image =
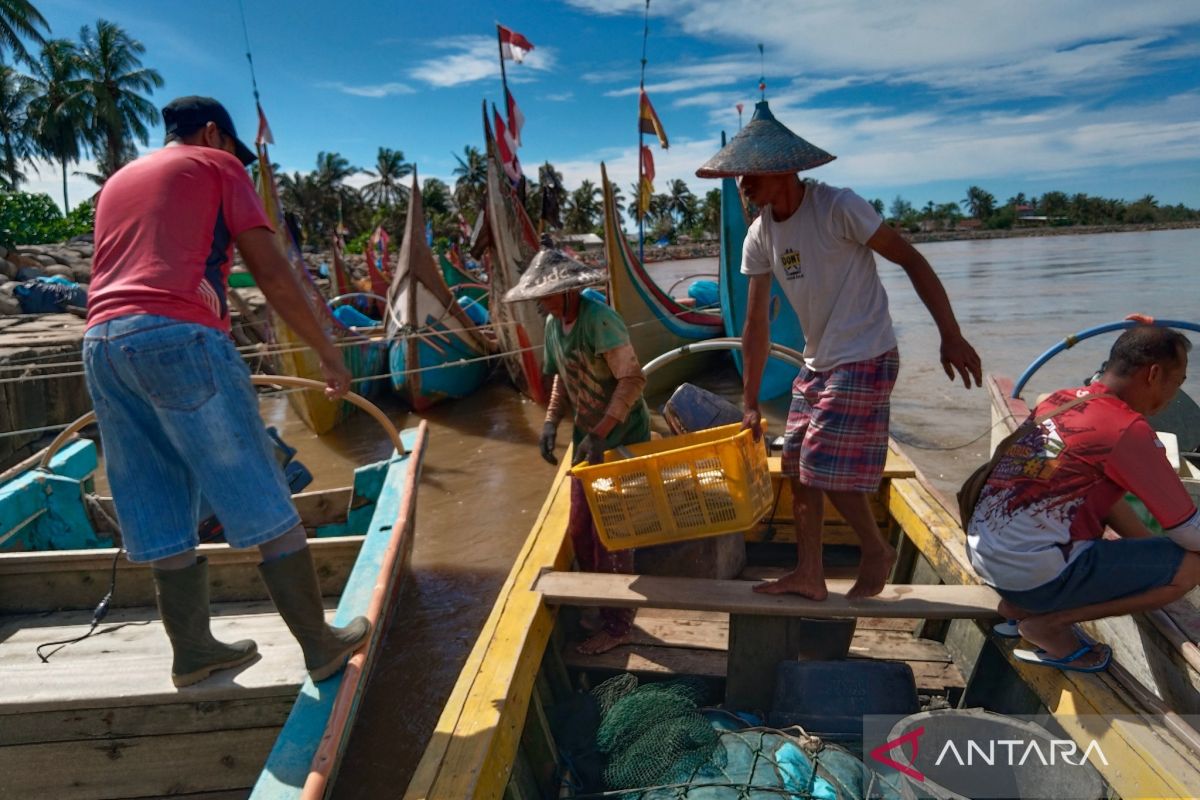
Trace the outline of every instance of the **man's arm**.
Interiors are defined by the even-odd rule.
[[[743,427],[753,429],[756,439],[761,435],[761,413],[759,407],[759,397],[762,378],[770,348],[769,319],[769,309],[772,274],[767,272],[750,276],[747,300],[747,315],[742,334],[743,386]]]
[[[941,362],[948,377],[954,380],[956,370],[968,389],[973,376],[976,386],[982,386],[981,358],[962,335],[944,287],[927,260],[895,230],[884,222],[866,243],[870,248],[883,257],[901,266],[909,276],[916,292],[932,316],[941,336]]]
[[[236,244],[249,270],[273,309],[318,356],[326,383],[326,393],[331,399],[342,396],[349,390],[351,377],[344,364],[341,354],[326,336],[309,305],[309,300],[297,283],[289,264],[278,246],[275,234],[266,227],[255,227],[245,231],[237,237]]]

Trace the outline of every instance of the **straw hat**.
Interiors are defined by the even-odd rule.
[[[607,279],[607,272],[602,268],[587,266],[571,258],[555,247],[550,235],[542,235],[542,247],[534,257],[516,285],[503,296],[505,302],[532,300],[572,290],[605,283]]]
[[[757,102],[753,118],[729,143],[697,170],[696,175],[702,178],[718,178],[748,175],[767,175],[788,174],[817,167],[836,159],[832,155],[795,134],[773,117],[766,101]]]

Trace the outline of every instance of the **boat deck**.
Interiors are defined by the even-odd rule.
[[[220,639],[253,638],[261,656],[242,668],[223,671],[195,685],[178,689],[170,681],[171,651],[156,608],[114,608],[92,637],[65,647],[43,664],[35,653],[38,644],[76,638],[89,630],[91,611],[11,615],[0,619],[0,761],[37,766],[11,772],[0,796],[39,796],[46,786],[41,777],[53,773],[62,798],[132,796],[132,786],[158,785],[162,794],[186,796],[249,786],[261,769],[279,729],[287,717],[305,677],[302,653],[270,601],[213,603],[212,631]],[[112,760],[129,759],[130,792],[113,777]],[[178,770],[181,757],[189,764],[207,763],[208,769]]]

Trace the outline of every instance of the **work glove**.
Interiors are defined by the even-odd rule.
[[[574,466],[586,459],[589,464],[598,464],[603,463],[604,443],[602,439],[589,432],[580,442],[575,451],[574,458],[571,466]]]
[[[539,439],[539,447],[542,458],[552,465],[558,465],[558,460],[554,453],[554,449],[556,444],[557,424],[551,421],[546,421],[543,425],[542,433]]]

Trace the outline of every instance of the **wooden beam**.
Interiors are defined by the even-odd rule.
[[[935,619],[995,617],[999,597],[987,586],[944,585],[936,586],[888,585],[877,598],[849,599],[844,595],[853,583],[849,581],[829,581],[829,598],[817,602],[795,595],[771,595],[754,592],[752,582],[747,581],[548,571],[539,576],[533,587],[548,603],[560,605],[590,605],[720,611],[743,614],[823,618],[872,616]]]

